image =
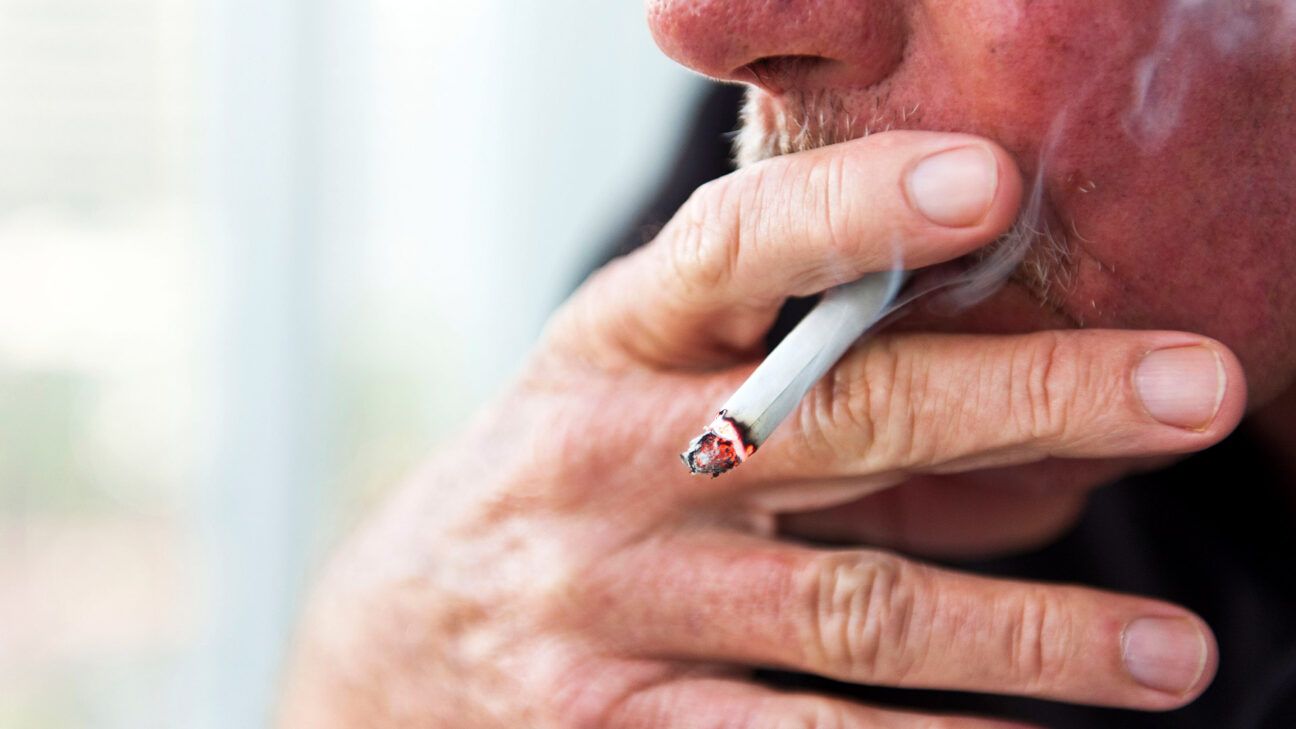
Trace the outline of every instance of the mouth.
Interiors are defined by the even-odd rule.
[[[756,88],[749,88],[734,143],[735,162],[741,167],[784,154],[791,154],[863,138],[875,133],[897,130],[934,131],[962,131],[954,129],[935,129],[923,123],[921,103],[895,104],[886,90],[879,90],[866,114],[849,111],[840,96],[829,91],[791,90],[775,96]],[[1018,218],[1010,230],[995,241],[973,253],[963,263],[980,272],[975,288],[989,293],[1006,284],[1022,290],[1044,310],[1075,328],[1084,327],[1084,316],[1072,313],[1066,304],[1076,268],[1074,241],[1061,223],[1047,185],[1043,152],[1034,161],[1016,152],[1019,169],[1035,178]],[[942,306],[956,312],[980,301],[956,293],[945,297],[952,306]]]

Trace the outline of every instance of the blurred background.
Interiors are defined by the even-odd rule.
[[[358,514],[507,379],[596,248],[637,205],[666,165],[699,83],[658,54],[643,25],[641,3],[348,0],[0,0],[0,728],[253,727],[266,725],[295,615],[314,567]]]

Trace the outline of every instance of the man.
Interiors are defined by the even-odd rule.
[[[648,17],[660,46],[675,59],[710,77],[753,85],[738,149],[744,169],[699,188],[651,242],[598,271],[555,316],[518,382],[393,498],[335,560],[306,620],[283,720],[291,727],[804,728],[1075,726],[1292,727],[1296,641],[1285,614],[1296,605],[1290,581],[1292,382],[1296,369],[1295,11],[1285,0],[786,0],[650,0]],[[716,481],[689,478],[676,453],[759,361],[782,304],[890,267],[897,253],[914,270],[1023,238],[1032,244],[1010,281],[986,302],[948,317],[920,311],[849,354],[752,461]],[[1184,455],[1220,443],[1249,411],[1247,435],[1174,467]],[[1015,559],[967,561],[1035,549],[1066,534],[1059,544]],[[958,560],[981,576],[919,560]]]

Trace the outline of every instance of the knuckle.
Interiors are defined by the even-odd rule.
[[[873,417],[873,396],[863,373],[866,369],[857,358],[843,362],[833,369],[828,376],[815,386],[805,400],[800,412],[798,432],[804,442],[798,452],[823,453],[825,457],[855,459],[860,457],[861,451],[874,441],[878,426]]]
[[[882,677],[893,679],[905,675],[914,659],[910,654],[916,598],[912,566],[895,556],[879,552],[831,554],[816,559],[807,570],[798,587],[801,618],[797,621],[798,641],[808,665],[829,674],[856,680],[866,680]]]
[[[742,187],[761,186],[761,173],[755,172],[741,182],[734,176],[723,177],[704,184],[694,191],[668,228],[670,234],[664,236],[667,265],[664,272],[685,297],[694,297],[723,285],[736,275],[745,240]]]
[[[821,228],[825,249],[822,253],[837,261],[849,262],[858,256],[859,237],[851,234],[850,212],[852,208],[847,193],[849,168],[843,155],[828,155],[809,166],[804,186],[806,199],[804,209],[816,212],[820,220],[811,222]]]
[[[1069,429],[1072,410],[1076,405],[1073,359],[1075,355],[1066,338],[1056,332],[1044,332],[1031,337],[1013,351],[1007,372],[1009,379],[1007,390],[1011,398],[1010,416],[1013,420],[1014,432],[1023,438],[1038,441],[1054,441],[1065,437]]]
[[[1064,674],[1066,651],[1072,637],[1071,626],[1065,618],[1065,612],[1050,593],[1043,589],[1035,589],[1020,598],[1007,610],[1011,624],[1006,631],[1006,665],[1011,673],[1011,679],[1029,693],[1042,693],[1059,684]]]
[[[877,340],[844,361],[812,392],[802,413],[802,431],[810,442],[806,445],[826,449],[828,457],[848,460],[867,470],[896,468],[923,461],[932,446],[932,439],[919,437],[917,433],[924,415],[917,407],[927,386],[924,370],[916,367],[896,349],[892,339],[884,337]]]
[[[662,270],[688,295],[723,285],[741,272],[739,267],[757,259],[787,260],[791,254],[838,262],[843,270],[841,278],[848,279],[859,272],[862,238],[854,231],[857,226],[852,201],[852,168],[844,155],[825,155],[812,161],[779,158],[709,182],[695,190],[659,238],[668,263]],[[823,287],[815,284],[810,268],[788,282],[793,293],[809,294]],[[763,250],[776,245],[780,250]]]

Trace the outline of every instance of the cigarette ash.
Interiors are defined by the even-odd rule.
[[[755,452],[756,447],[748,443],[744,434],[746,430],[742,425],[731,419],[722,411],[703,433],[693,440],[681,457],[693,475],[708,475],[715,478],[734,469]]]

